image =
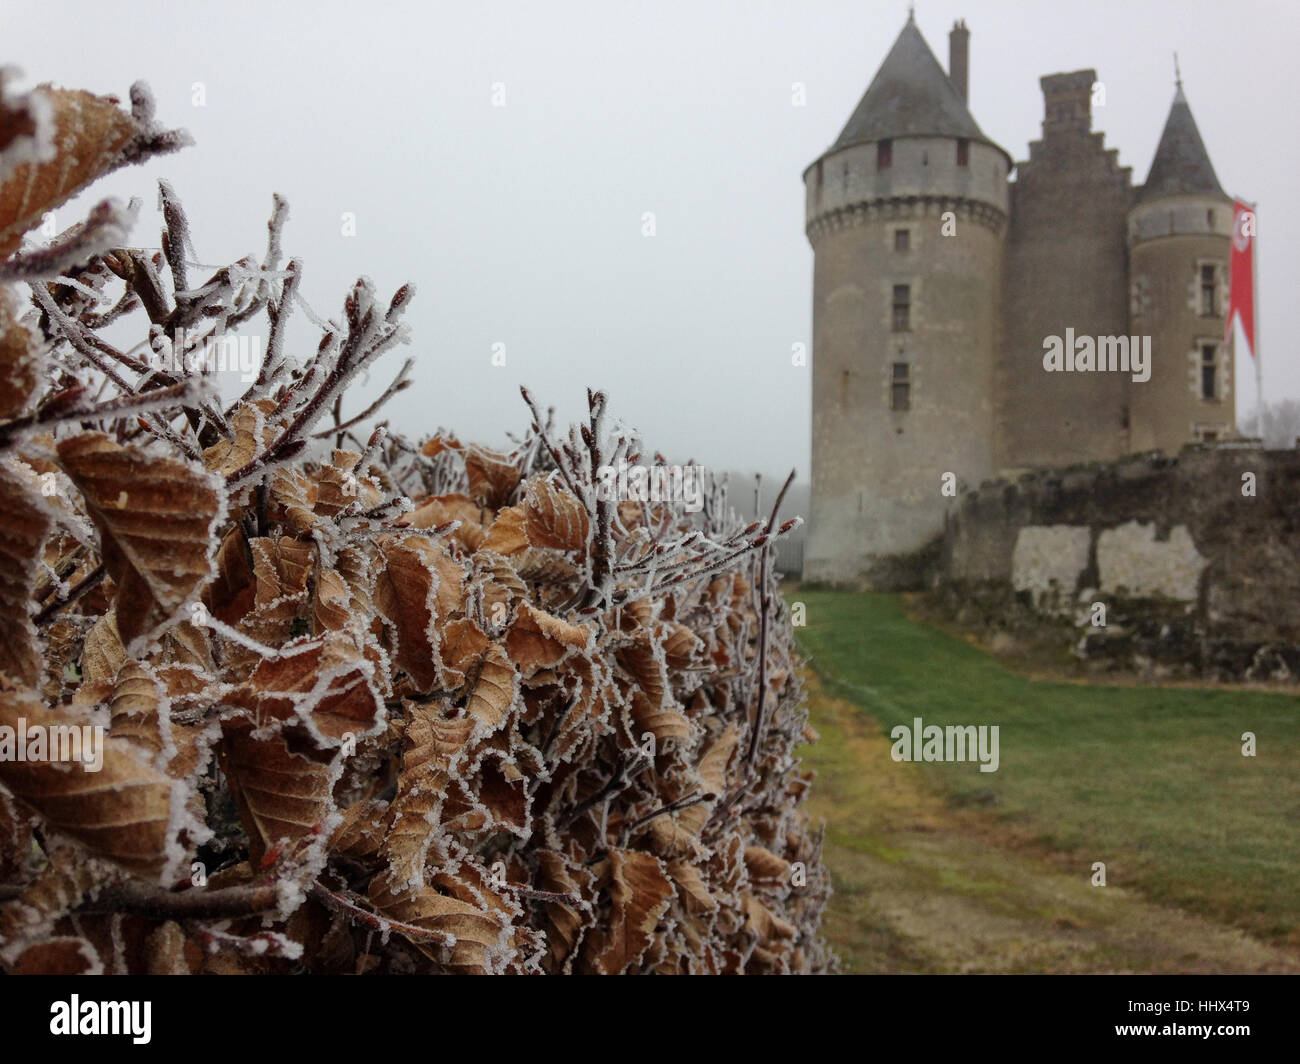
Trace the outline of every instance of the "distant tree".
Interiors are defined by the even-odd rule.
[[[1289,449],[1295,446],[1300,433],[1300,399],[1288,398],[1264,404],[1262,434],[1266,447],[1272,449]],[[1243,432],[1253,434],[1255,430],[1255,410],[1240,422]]]

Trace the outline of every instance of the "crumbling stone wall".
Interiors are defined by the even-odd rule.
[[[1300,681],[1300,452],[1219,446],[1187,447],[1177,458],[1147,453],[1122,460],[1027,474],[1013,481],[992,481],[965,496],[947,522],[937,577],[937,600],[950,615],[973,625],[1011,629],[1035,626],[1067,640],[1085,661],[1166,676],[1185,675],[1224,679]]]

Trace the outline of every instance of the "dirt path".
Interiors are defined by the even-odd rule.
[[[1044,851],[1029,838],[1017,838],[985,811],[954,807],[927,787],[920,767],[893,763],[889,741],[875,721],[854,704],[826,695],[812,673],[806,675],[813,723],[825,741],[805,753],[818,772],[809,811],[827,823],[825,855],[836,888],[826,916],[825,931],[850,972],[1300,972],[1300,953],[1267,944],[1198,916],[1152,904],[1119,886],[1093,887],[1086,861]]]

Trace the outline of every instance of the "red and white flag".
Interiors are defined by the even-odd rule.
[[[1230,292],[1225,337],[1225,342],[1230,338],[1234,315],[1239,318],[1244,336],[1253,357],[1257,357],[1255,338],[1254,305],[1254,264],[1257,223],[1255,210],[1240,201],[1234,201],[1234,211],[1230,273]]]

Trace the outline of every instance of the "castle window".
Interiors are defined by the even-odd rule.
[[[1210,229],[1213,229],[1215,225],[1215,211],[1212,209],[1207,209],[1207,224]]]
[[[882,170],[890,168],[892,164],[892,141],[888,139],[878,141],[877,148],[877,170]]]
[[[891,411],[905,411],[910,409],[910,368],[907,362],[894,362],[891,386]]]
[[[961,138],[957,140],[956,151],[956,162],[958,167],[966,167],[969,163],[969,140],[965,138]]]
[[[894,231],[894,248],[895,252],[906,252],[910,250],[910,229],[898,229]]]
[[[892,332],[903,332],[910,331],[910,286],[905,284],[893,285],[892,324]]]
[[[1202,357],[1201,380],[1201,399],[1206,400],[1214,400],[1218,398],[1216,385],[1217,371],[1217,344],[1203,344],[1201,349]]]
[[[1201,265],[1200,274],[1201,308],[1200,312],[1202,317],[1218,317],[1218,284],[1216,266],[1212,265]]]

